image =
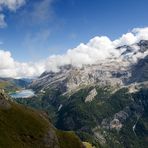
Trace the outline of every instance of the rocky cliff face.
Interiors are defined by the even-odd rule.
[[[148,41],[143,40],[138,43],[134,45],[130,46],[124,46],[118,47],[122,52],[120,58],[116,59],[115,58],[102,61],[98,61],[96,64],[92,65],[85,65],[81,67],[74,67],[70,65],[61,67],[60,68],[59,72],[47,72],[43,73],[40,77],[31,84],[30,87],[34,88],[39,91],[40,90],[45,90],[51,87],[60,89],[64,93],[68,92],[72,92],[86,86],[91,85],[97,85],[104,86],[108,85],[116,87],[123,86],[124,86],[130,83],[135,82],[143,81],[147,80],[147,62],[148,46],[147,48]],[[139,70],[142,72],[140,75]]]
[[[122,62],[116,59],[115,59],[106,63],[102,62],[99,63],[95,65],[87,65],[80,68],[76,67],[71,67],[68,69],[60,70],[59,72],[55,73],[51,72],[47,73],[36,80],[29,86],[38,90],[45,90],[49,88],[55,88],[62,89],[60,90],[64,92],[62,93],[68,93],[76,91],[79,89],[89,85],[97,85],[104,86],[108,85],[116,87],[125,85],[131,75],[128,65],[127,61],[122,61]]]

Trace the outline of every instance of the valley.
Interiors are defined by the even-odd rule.
[[[148,148],[148,7],[148,0],[0,0],[0,148]]]
[[[36,95],[30,98],[17,98],[15,99],[18,103],[26,105],[46,112],[54,125],[59,129],[69,131],[75,131],[82,141],[85,141],[90,143],[97,148],[102,147],[121,147],[140,148],[138,147],[146,148],[148,143],[147,139],[148,133],[147,123],[148,123],[147,113],[148,97],[148,75],[147,71],[148,67],[147,54],[145,57],[138,59],[138,63],[130,63],[131,60],[138,52],[146,54],[148,41],[141,41],[137,44],[139,47],[139,51],[133,54],[134,49],[130,51],[132,55],[122,61],[118,59],[110,59],[107,61],[98,62],[98,64],[90,65],[85,65],[82,67],[75,67],[71,65],[67,65],[60,67],[60,71],[56,72],[44,72],[42,75],[27,86],[28,88],[33,89]],[[124,51],[121,55],[123,57],[128,55],[129,53]],[[141,52],[141,46],[143,50]]]

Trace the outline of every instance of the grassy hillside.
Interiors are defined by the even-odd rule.
[[[79,138],[74,134],[74,132],[69,131],[71,132],[60,131],[62,130],[58,130],[56,131],[59,141],[60,148],[79,148],[81,144],[81,142]]]
[[[34,110],[23,106],[21,105],[16,104],[5,99],[6,96],[2,93],[0,93],[0,148],[52,148],[69,148],[70,143],[72,145],[71,148],[75,148],[75,144],[77,148],[80,148],[84,146],[82,144],[78,137],[76,137],[74,133],[64,132],[58,130],[53,127],[43,113]]]
[[[18,90],[20,88],[18,87],[14,84],[8,81],[0,81],[0,89],[4,89],[9,92],[10,90],[13,91]]]

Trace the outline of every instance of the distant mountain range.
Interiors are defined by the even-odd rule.
[[[8,92],[13,91],[15,91],[21,88],[24,88],[28,86],[32,81],[31,79],[20,79],[6,78],[0,78],[0,88],[3,89]]]

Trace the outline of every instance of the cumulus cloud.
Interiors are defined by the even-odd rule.
[[[114,41],[115,46],[119,46],[128,45],[134,44],[136,41],[137,37],[135,37],[135,35],[131,32],[129,33],[121,35],[123,36],[118,39]]]
[[[0,50],[0,76],[3,77],[13,77],[17,78],[22,77],[28,77],[37,76],[41,74],[45,69],[44,67],[44,63],[42,63],[42,61],[34,63],[31,62],[27,63],[22,63],[14,60],[10,52],[8,51]]]
[[[144,28],[136,28],[132,30],[134,31],[132,31],[135,36],[136,40],[136,42],[139,42],[141,40],[148,40],[148,27]]]
[[[79,67],[86,64],[95,64],[95,63],[103,60],[104,61],[108,61],[108,60],[113,58],[120,59],[125,58],[120,55],[123,53],[124,49],[118,49],[117,47],[124,45],[132,46],[132,47],[134,51],[138,51],[138,47],[134,44],[139,42],[141,40],[148,40],[148,28],[137,28],[135,29],[134,29],[130,32],[121,36],[120,38],[113,41],[111,41],[108,37],[104,36],[100,37],[99,36],[95,37],[92,39],[87,43],[86,44],[82,43],[75,48],[71,49],[68,50],[65,54],[61,55],[53,55],[44,60],[32,63],[33,62],[23,63],[19,62],[13,59],[10,52],[8,51],[0,50],[0,76],[5,77],[13,77],[17,78],[22,77],[32,77],[39,76],[42,72],[47,71],[58,71],[58,67],[68,64],[72,64],[73,66],[77,66]],[[144,53],[137,53],[135,56],[131,55],[131,60],[135,61],[136,63],[137,59],[142,58],[146,55],[148,55],[148,51]]]
[[[25,4],[25,0],[0,0],[0,7],[2,10],[2,7],[6,7],[11,10],[14,11],[24,4]]]
[[[131,45],[140,41],[141,40],[148,40],[148,27],[144,27],[146,28],[135,28],[132,30],[133,31],[122,35],[122,37],[121,37],[118,39],[117,39],[114,41],[113,42],[115,46],[116,46]]]
[[[0,28],[3,28],[7,26],[7,23],[5,21],[5,15],[3,13],[3,8],[6,8],[11,11],[15,11],[23,5],[25,4],[25,0],[0,0],[0,13],[1,11],[0,18]]]
[[[6,51],[0,50],[0,64],[2,69],[9,68],[13,67],[14,65],[14,61],[12,57],[11,58],[11,53],[8,51]],[[7,60],[6,61],[6,59],[7,59]]]

